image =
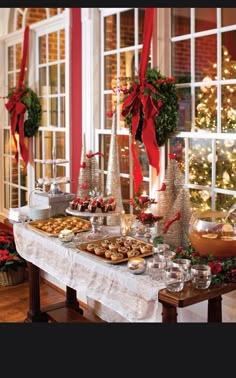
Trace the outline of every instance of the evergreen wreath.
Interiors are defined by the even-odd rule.
[[[153,90],[149,87],[144,88],[142,93],[151,96],[152,100],[156,103],[159,109],[159,114],[156,115],[155,120],[155,128],[156,140],[159,147],[164,145],[172,134],[177,130],[178,116],[178,109],[179,109],[177,92],[174,78],[163,76],[160,71],[149,67],[146,71],[146,83],[151,84]],[[142,142],[142,131],[144,114],[141,107],[140,114],[140,121],[136,132],[135,139]],[[124,101],[135,89],[132,83],[140,85],[139,79],[137,77],[130,81],[128,90],[126,84],[124,93],[125,94]],[[127,113],[126,109],[123,109],[124,120],[129,127],[132,133],[132,112]]]
[[[24,136],[26,137],[30,137],[34,136],[38,132],[38,128],[39,128],[42,116],[42,109],[40,101],[36,93],[31,89],[27,87],[23,87],[22,89],[13,88],[9,91],[8,95],[8,99],[11,100],[15,97],[27,107],[26,115],[26,119],[24,122]],[[17,133],[18,131],[18,126],[17,124],[16,131]]]

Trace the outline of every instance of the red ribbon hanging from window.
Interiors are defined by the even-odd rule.
[[[28,51],[29,30],[29,26],[26,26],[24,31],[23,52],[21,63],[21,68],[17,87],[14,92],[11,98],[5,105],[6,108],[10,114],[11,122],[11,131],[14,142],[15,143],[16,151],[15,157],[17,161],[19,156],[18,151],[17,140],[15,136],[16,130],[18,126],[20,153],[26,165],[28,164],[29,156],[28,150],[24,142],[24,115],[27,109],[26,105],[20,101],[21,97],[24,93],[24,83],[23,85],[25,70],[26,62]]]
[[[146,78],[145,76],[148,63],[152,33],[154,16],[154,8],[146,8],[145,11],[143,38],[143,46],[139,69],[139,78],[140,84],[135,85],[135,83],[132,84],[135,89],[126,99],[123,104],[122,111],[122,115],[125,116],[132,111],[132,143],[131,147],[134,163],[134,185],[135,193],[137,193],[143,178],[143,176],[139,160],[136,154],[135,147],[135,137],[140,119],[140,112],[142,108],[143,113],[142,140],[145,146],[149,162],[150,165],[156,168],[157,174],[159,174],[159,148],[156,140],[155,129],[154,119],[159,112],[159,110],[163,103],[154,101],[150,95],[151,94],[144,93],[144,88],[149,88],[153,92],[155,92],[155,88],[151,84],[146,82]]]

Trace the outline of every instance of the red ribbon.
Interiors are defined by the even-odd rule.
[[[132,114],[131,124],[132,122],[132,143],[131,147],[134,163],[134,185],[135,193],[137,193],[143,178],[142,172],[138,157],[136,156],[135,147],[135,136],[139,124],[141,109],[143,112],[142,139],[145,146],[150,166],[156,167],[157,175],[159,174],[159,148],[156,140],[155,129],[155,117],[159,114],[159,110],[162,105],[162,101],[157,101],[152,98],[151,94],[157,92],[153,85],[146,82],[145,75],[147,67],[149,55],[153,24],[154,14],[154,8],[146,8],[145,13],[143,39],[143,46],[139,70],[139,78],[140,84],[135,83],[131,84],[134,90],[128,95],[123,104],[122,110],[122,114],[125,118],[128,114]]]
[[[100,152],[95,152],[97,153],[92,153],[86,154],[87,159],[88,158],[91,158],[95,156],[96,155],[98,155],[104,157],[104,154]]]
[[[24,78],[26,61],[28,50],[29,26],[26,26],[24,31],[23,54],[21,64],[21,69],[17,87],[10,99],[5,105],[6,108],[10,114],[11,122],[11,131],[16,149],[15,157],[18,163],[19,154],[18,151],[17,140],[15,134],[18,125],[19,141],[20,153],[26,165],[28,164],[29,156],[28,150],[24,142],[24,115],[27,109],[26,105],[19,101],[24,94],[24,87],[23,82]]]
[[[173,218],[167,221],[166,222],[163,228],[163,233],[167,233],[168,230],[171,224],[177,220],[179,220],[181,217],[181,212],[177,212]]]

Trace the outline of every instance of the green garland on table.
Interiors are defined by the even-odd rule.
[[[191,260],[191,265],[198,264],[203,264],[211,266],[212,279],[211,281],[212,285],[219,285],[225,283],[236,283],[236,257],[232,257],[221,260],[217,259],[211,255],[202,256],[197,252],[196,252],[190,242],[188,248],[184,249],[181,247],[179,247],[175,250],[176,254],[175,258],[183,258]],[[162,237],[159,236],[154,239],[154,245],[164,242]]]
[[[24,136],[26,137],[30,137],[34,136],[38,132],[38,128],[39,128],[42,116],[42,109],[40,101],[37,95],[34,91],[27,87],[23,87],[25,88],[21,91],[20,91],[16,88],[9,89],[8,98],[10,100],[15,96],[19,95],[19,99],[27,108],[26,115],[26,119],[24,122]],[[16,127],[16,132],[18,132],[18,127]]]

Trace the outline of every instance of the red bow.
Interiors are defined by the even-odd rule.
[[[18,152],[17,141],[15,135],[16,130],[18,125],[18,127],[20,150],[21,155],[27,166],[28,160],[28,151],[24,143],[24,115],[27,109],[26,105],[19,101],[24,91],[21,89],[22,90],[16,90],[13,94],[11,98],[5,105],[6,109],[7,109],[11,116],[11,131],[16,148],[16,150],[15,157],[18,162]]]
[[[128,114],[132,114],[132,143],[131,148],[134,161],[134,181],[135,193],[137,193],[143,178],[141,167],[135,152],[135,146],[134,144],[136,132],[139,124],[141,112],[142,110],[143,114],[142,139],[145,146],[149,162],[150,165],[156,168],[157,174],[159,174],[159,148],[157,144],[155,132],[155,117],[159,114],[159,110],[162,105],[161,101],[153,100],[152,93],[157,93],[157,90],[149,83],[145,80],[145,73],[147,66],[150,48],[151,39],[154,14],[154,8],[146,8],[145,13],[143,40],[143,47],[139,70],[139,78],[140,84],[135,83],[131,84],[134,90],[128,95],[123,104],[122,109],[122,114],[125,118]]]
[[[23,50],[23,54],[21,62],[21,68],[18,82],[18,86],[12,95],[10,99],[5,105],[6,108],[10,114],[11,118],[11,131],[16,148],[16,152],[15,157],[18,163],[18,150],[17,141],[15,135],[16,130],[18,126],[20,152],[23,159],[27,166],[29,158],[28,150],[24,142],[24,115],[27,109],[26,105],[19,101],[24,94],[24,87],[23,82],[24,78],[26,61],[27,57],[28,49],[29,27],[30,26],[26,25],[24,33]]]

